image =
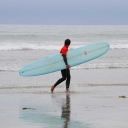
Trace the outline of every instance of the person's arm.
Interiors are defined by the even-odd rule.
[[[70,68],[70,67],[67,62],[67,58],[66,55],[62,55],[64,61],[66,65],[66,68]]]
[[[67,60],[67,59],[66,55],[62,55],[64,61],[66,65],[68,65]]]

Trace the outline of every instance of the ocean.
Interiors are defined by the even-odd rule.
[[[0,109],[1,113],[0,120],[1,120],[0,127],[4,128],[16,126],[18,128],[22,127],[27,128],[31,127],[36,128],[44,128],[59,127],[70,128],[74,127],[91,128],[114,128],[121,127],[126,128],[128,127],[126,111],[128,110],[128,105],[127,98],[123,99],[117,98],[121,95],[127,96],[128,76],[128,25],[55,25],[0,25]],[[33,77],[21,77],[18,72],[22,67],[39,59],[59,53],[61,47],[63,46],[65,39],[70,39],[71,43],[69,50],[85,45],[97,42],[107,42],[110,46],[110,50],[104,55],[94,60],[71,68],[71,82],[70,89],[71,93],[67,96],[65,93],[65,84],[64,82],[56,87],[54,95],[50,93],[50,88],[61,76],[60,71],[45,75]],[[65,109],[67,114],[64,115]],[[49,121],[53,119],[53,122]],[[8,123],[4,123],[8,121]]]
[[[127,55],[128,47],[128,26],[80,26],[82,25],[76,26],[65,26],[67,25],[62,26],[58,25],[59,26],[39,25],[0,25],[0,51],[2,55],[0,58],[1,63],[0,64],[0,71],[17,71],[23,66],[27,64],[32,61],[48,56],[54,53],[58,53],[60,49],[64,43],[64,40],[68,38],[72,41],[70,49],[71,49],[92,43],[97,42],[108,42],[110,45],[110,52],[113,54],[103,57],[96,62],[88,63],[75,67],[73,68],[78,69],[88,69],[92,68],[95,69],[100,68],[128,68],[128,53]],[[44,53],[39,55],[38,53],[42,53],[40,52]],[[38,55],[33,54],[34,52]],[[18,53],[19,55],[16,54]]]

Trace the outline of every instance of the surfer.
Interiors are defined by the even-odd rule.
[[[68,49],[68,48],[70,45],[71,41],[68,39],[66,39],[64,43],[64,45],[61,49],[60,52],[63,58],[65,65],[66,65],[66,69],[61,70],[62,78],[61,78],[52,86],[51,87],[51,92],[53,92],[55,88],[55,87],[61,83],[66,80],[66,92],[69,92],[70,80],[71,79],[70,72],[70,68],[69,70],[70,66],[67,61],[67,56],[66,56]]]

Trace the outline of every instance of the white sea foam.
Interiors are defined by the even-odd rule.
[[[111,44],[110,47],[110,49],[128,49],[128,44]]]
[[[46,44],[36,43],[38,44],[34,43],[36,44],[30,43],[17,43],[19,44],[11,43],[7,43],[5,44],[1,44],[0,47],[0,51],[9,51],[13,50],[11,51],[16,50],[61,50],[59,49],[63,46],[61,45],[56,45]],[[110,49],[114,50],[115,49],[128,49],[128,44],[110,44]],[[71,49],[76,48],[84,45],[73,45],[72,43]]]
[[[0,47],[0,51],[4,51],[19,50],[44,50],[42,49],[47,50],[59,50],[60,48],[60,46],[46,45],[30,44],[32,43],[27,44],[24,43],[20,44],[16,45],[18,44],[11,44],[1,45]]]

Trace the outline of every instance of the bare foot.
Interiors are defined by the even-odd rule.
[[[55,91],[54,90],[54,86],[51,86],[51,92]]]
[[[68,89],[67,88],[66,93],[70,93],[70,90]]]

